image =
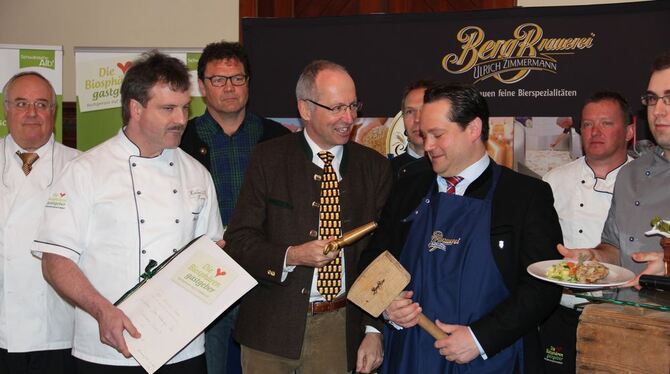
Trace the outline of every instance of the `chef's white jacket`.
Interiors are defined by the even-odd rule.
[[[602,230],[609,211],[616,178],[621,168],[625,163],[610,172],[605,179],[595,177],[593,170],[586,164],[585,157],[581,157],[576,160],[549,171],[542,179],[551,185],[554,198],[554,206],[557,212],[563,235],[564,245],[569,248],[592,248],[600,243]],[[626,163],[632,160],[629,156]]]
[[[209,172],[197,161],[180,149],[166,149],[158,156],[151,158],[141,157],[139,150],[126,136],[122,128],[116,136],[88,151],[67,166],[61,179],[53,185],[46,207],[43,224],[36,241],[38,253],[45,252],[58,254],[75,261],[96,290],[113,303],[138,282],[148,263],[152,259],[160,263],[196,237],[205,234],[214,241],[222,239],[223,233],[214,186]],[[139,365],[133,358],[127,359],[113,348],[101,343],[97,321],[78,307],[75,312],[75,331],[73,355],[79,359],[104,365],[133,366]],[[204,337],[202,333],[167,363],[176,363],[204,353]]]
[[[6,138],[0,138],[0,171],[2,171],[0,189],[0,347],[12,352],[27,352],[70,348],[72,343],[73,311],[71,306],[60,298],[56,293],[45,281],[42,275],[40,259],[32,255],[31,251],[48,195],[48,187],[61,172],[67,162],[77,156],[80,152],[55,142],[52,134],[48,142],[36,151],[40,158],[33,164],[31,173],[27,176],[22,172],[22,162],[16,151],[25,152],[15,142],[9,134]]]

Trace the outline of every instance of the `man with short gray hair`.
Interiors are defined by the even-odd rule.
[[[298,109],[305,126],[304,131],[288,135],[257,145],[252,154],[238,201],[225,236],[228,252],[260,282],[243,300],[235,330],[235,337],[242,345],[242,366],[245,373],[317,373],[371,372],[382,363],[381,337],[377,330],[367,327],[360,309],[347,303],[346,293],[359,274],[357,264],[361,252],[366,246],[367,238],[341,250],[324,254],[324,248],[329,241],[354,228],[377,219],[391,185],[391,172],[388,160],[374,151],[349,140],[360,105],[353,80],[345,68],[333,62],[320,60],[311,63],[303,70],[296,87]]]
[[[72,342],[73,314],[72,307],[58,296],[41,276],[41,261],[30,253],[48,195],[48,188],[61,173],[66,163],[80,153],[55,141],[53,132],[56,112],[56,94],[50,82],[38,72],[23,72],[15,75],[8,81],[3,90],[5,115],[9,134],[0,140],[0,169],[2,173],[0,187],[0,289],[0,373],[70,373],[72,369],[70,350]]]

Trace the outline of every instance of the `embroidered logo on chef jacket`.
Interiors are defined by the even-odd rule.
[[[53,192],[49,197],[46,204],[45,208],[65,209],[67,205],[67,202],[68,198],[66,193],[62,192]]]
[[[189,205],[191,209],[192,214],[195,215],[194,219],[199,215],[203,208],[207,199],[207,195],[206,191],[199,189],[189,190],[188,196],[189,198]]]
[[[443,237],[443,233],[440,231],[434,231],[431,237],[431,240],[428,245],[429,253],[439,249],[446,252],[447,246],[454,245],[459,245],[461,238],[456,238],[452,239]]]

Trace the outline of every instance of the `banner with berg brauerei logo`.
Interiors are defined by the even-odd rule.
[[[418,79],[473,83],[487,100],[491,111],[489,153],[500,163],[532,175],[541,176],[549,170],[581,155],[579,117],[583,103],[592,93],[602,90],[618,91],[626,98],[634,112],[641,110],[640,95],[646,90],[651,63],[656,55],[669,48],[666,33],[670,12],[670,1],[655,1],[609,5],[521,8],[479,11],[424,14],[381,14],[358,16],[291,19],[243,19],[243,37],[252,65],[250,110],[261,115],[277,118],[290,125],[298,125],[294,92],[297,79],[303,67],[311,60],[328,59],[344,65],[355,80],[358,98],[365,105],[355,125],[353,138],[391,157],[404,151],[406,143],[400,110],[401,95],[405,86]],[[644,114],[639,112],[637,138],[648,138]]]

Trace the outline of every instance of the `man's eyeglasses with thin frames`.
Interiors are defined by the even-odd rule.
[[[354,102],[348,105],[344,104],[337,105],[332,107],[327,106],[317,102],[310,99],[304,99],[302,100],[307,101],[317,106],[330,111],[336,115],[343,114],[348,108],[351,112],[355,114],[362,109],[363,103],[361,102]]]

